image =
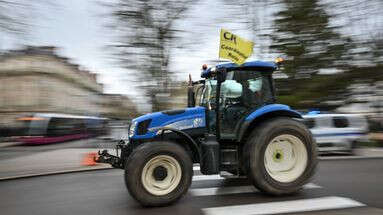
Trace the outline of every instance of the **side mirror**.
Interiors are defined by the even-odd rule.
[[[226,77],[227,73],[226,68],[219,68],[218,70],[217,68],[216,74],[217,82],[220,83],[224,82],[226,79]]]
[[[187,97],[187,107],[195,107],[195,96],[193,84],[191,76],[191,74],[189,74],[189,79],[187,93],[188,94]]]
[[[187,107],[195,107],[195,98],[194,87],[192,86],[188,86],[187,99]]]

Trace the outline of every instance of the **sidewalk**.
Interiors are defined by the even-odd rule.
[[[97,152],[97,149],[91,148],[73,148],[71,149],[61,149],[44,152],[40,152],[29,155],[13,158],[9,159],[1,160],[0,165],[0,180],[21,177],[26,177],[34,175],[55,174],[70,171],[68,172],[87,170],[103,169],[112,168],[107,164],[97,164],[93,166],[83,166],[82,162],[86,153],[93,152]]]

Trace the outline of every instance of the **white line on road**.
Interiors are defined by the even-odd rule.
[[[193,176],[193,179],[191,180],[196,181],[212,180],[222,180],[226,178],[224,178],[219,175],[196,175],[198,176]]]
[[[260,192],[253,186],[233,186],[229,187],[224,187],[204,188],[190,189],[189,192],[190,193],[194,196],[202,196],[221,195],[235,194],[246,193],[251,193]],[[303,189],[310,189],[321,188],[321,186],[311,183],[304,185]]]
[[[209,208],[202,209],[205,215],[230,215],[234,214],[239,215],[250,215],[271,214],[292,213],[312,211],[325,210],[346,208],[366,206],[364,204],[348,198],[340,197],[332,196],[334,197],[325,197],[309,199],[275,202],[254,204],[242,205],[229,206]]]

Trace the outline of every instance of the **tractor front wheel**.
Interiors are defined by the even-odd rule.
[[[125,182],[128,190],[132,197],[138,201],[142,206],[163,206],[171,204],[181,198],[187,191],[191,184],[193,172],[191,158],[184,148],[174,143],[164,142],[157,142],[153,143],[147,143],[135,149],[127,161],[125,167]]]
[[[294,193],[301,189],[303,185],[307,183],[314,173],[317,165],[317,154],[316,147],[311,134],[304,124],[296,120],[289,118],[281,117],[267,121],[254,130],[247,142],[247,149],[248,175],[258,189],[269,194],[276,195],[280,195]]]

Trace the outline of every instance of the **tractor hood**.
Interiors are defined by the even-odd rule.
[[[197,128],[201,128],[206,127],[205,114],[205,107],[194,107],[192,108],[181,109],[175,110],[170,110],[159,112],[150,113],[139,117],[132,120],[131,135],[130,139],[143,139],[152,138],[156,136],[159,129],[163,127],[167,127],[180,130],[185,130]]]

